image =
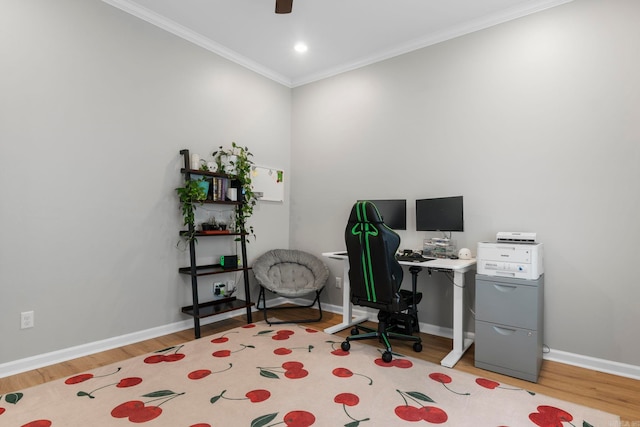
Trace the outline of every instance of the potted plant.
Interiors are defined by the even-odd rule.
[[[188,241],[195,240],[195,217],[194,213],[196,208],[195,204],[197,203],[201,205],[206,198],[209,184],[202,176],[201,178],[188,180],[185,183],[183,187],[176,188],[181,204],[184,223],[188,228],[187,234],[185,236]]]
[[[221,146],[217,151],[213,152],[213,157],[217,167],[217,172],[230,175],[232,179],[237,180],[239,184],[239,196],[242,202],[241,208],[236,210],[235,221],[235,232],[250,234],[255,237],[254,231],[252,226],[247,227],[246,220],[251,217],[255,205],[257,200],[251,185],[251,173],[253,164],[252,153],[248,151],[248,147],[242,147],[233,142],[228,150]]]

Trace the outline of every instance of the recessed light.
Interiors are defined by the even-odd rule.
[[[306,52],[308,50],[308,46],[304,43],[302,42],[298,42],[294,47],[294,48],[297,52],[302,53]]]

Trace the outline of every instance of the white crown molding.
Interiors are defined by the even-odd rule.
[[[288,87],[291,87],[291,79],[264,66],[232,50],[227,48],[204,36],[177,23],[128,0],[101,0],[104,2],[134,16],[143,20],[192,43],[268,78]]]
[[[575,0],[540,0],[482,17],[442,31],[433,33],[397,46],[390,50],[384,51],[329,69],[293,80],[290,86],[295,87],[307,84],[350,71],[423,48],[485,29],[519,18],[554,7],[574,1]]]
[[[379,52],[339,66],[294,79],[283,75],[211,40],[177,23],[128,0],[101,0],[104,2],[141,19],[240,65],[288,87],[292,88],[314,82],[426,47],[500,24],[515,19],[573,1],[574,0],[540,0],[528,3],[479,18],[448,29],[417,39],[413,40],[389,50]]]

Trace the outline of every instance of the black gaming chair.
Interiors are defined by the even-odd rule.
[[[415,280],[412,291],[400,290],[403,278],[403,271],[395,256],[400,243],[400,236],[385,225],[375,205],[368,201],[360,201],[353,206],[345,232],[345,239],[349,262],[349,276],[352,304],[378,309],[378,329],[374,330],[360,325],[355,326],[340,347],[345,351],[350,351],[350,341],[372,338],[378,338],[386,348],[382,356],[383,361],[389,363],[392,359],[392,350],[389,338],[414,341],[413,348],[417,353],[423,349],[420,336],[413,336],[414,331],[419,332],[416,306],[423,295],[416,292]],[[360,334],[360,328],[367,333]]]

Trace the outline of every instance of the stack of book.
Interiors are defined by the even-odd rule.
[[[227,190],[230,185],[230,181],[228,178],[214,177],[212,180],[212,201],[225,201],[226,199]]]

